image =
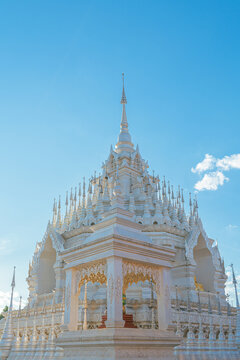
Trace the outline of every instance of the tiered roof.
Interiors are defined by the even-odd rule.
[[[111,145],[109,157],[102,165],[102,172],[97,176],[96,171],[87,184],[84,177],[82,187],[80,183],[74,192],[71,188],[70,196],[66,195],[66,199],[65,204],[66,208],[64,217],[61,213],[61,201],[59,197],[58,205],[54,199],[52,225],[58,233],[62,233],[86,226],[91,226],[101,221],[112,208],[117,207],[123,208],[133,214],[133,221],[145,225],[159,225],[163,224],[181,230],[190,231],[191,229],[198,220],[198,206],[196,198],[192,204],[191,195],[189,199],[190,213],[187,218],[185,211],[183,190],[179,187],[176,193],[168,180],[167,182],[164,177],[160,180],[159,176],[154,174],[150,175],[148,171],[149,165],[141,156],[138,145],[134,148],[128,128],[128,123],[126,113],[126,108],[127,101],[124,86],[124,77],[121,102],[122,106],[122,113],[120,133],[114,150]]]

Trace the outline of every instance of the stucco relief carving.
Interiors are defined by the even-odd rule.
[[[109,275],[111,276],[109,276],[107,284],[109,297],[110,301],[110,304],[112,304],[114,292],[114,286],[112,274]]]
[[[110,303],[111,306],[114,297],[116,299],[117,303],[120,303],[122,300],[122,282],[120,276],[118,276],[115,282],[114,282],[112,274],[110,274],[107,284],[108,288],[108,292]]]
[[[66,293],[65,292],[66,305],[67,309],[69,310],[70,306],[71,296],[71,290],[70,283],[68,283],[66,287],[66,291],[65,289]]]
[[[171,299],[170,296],[170,290],[168,285],[166,285],[165,288],[165,293],[166,303],[169,304],[170,304]]]
[[[106,262],[102,261],[100,261],[92,264],[84,265],[80,267],[76,274],[76,279],[75,294],[79,291],[80,287],[84,284],[85,281],[94,283],[98,282],[102,284],[106,283],[107,280],[106,275]]]
[[[140,281],[147,281],[145,280],[151,281],[155,284],[156,292],[160,294],[160,271],[159,267],[145,264],[125,261],[123,261],[123,292],[125,292],[128,286],[134,284],[132,283],[137,283]]]
[[[118,303],[122,302],[122,282],[120,277],[118,275],[117,280],[115,284],[115,291],[117,302]]]

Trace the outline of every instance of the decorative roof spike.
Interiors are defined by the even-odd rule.
[[[189,194],[189,202],[190,212],[190,216],[192,216],[192,205],[191,192]]]
[[[174,194],[172,191],[173,203],[171,214],[172,225],[175,227],[180,228],[181,228],[181,225],[178,219],[174,202]]]
[[[84,209],[86,208],[86,199],[85,201],[86,195],[86,190],[85,177],[83,177],[83,186],[82,201],[82,209],[84,213]]]
[[[5,324],[4,329],[0,343],[0,351],[3,350],[2,352],[3,354],[1,355],[7,355],[7,356],[2,358],[7,359],[9,355],[14,337],[13,332],[12,312],[13,302],[13,294],[15,286],[15,271],[16,267],[14,266],[13,276],[11,285],[12,289],[11,294],[10,304],[7,317]]]
[[[68,214],[69,218],[69,222],[71,222],[72,214],[73,216],[73,195],[72,186],[71,189],[69,200],[69,209]]]
[[[162,203],[160,195],[159,194],[159,198],[156,203],[156,206],[154,220],[156,217],[156,219],[159,224],[163,224],[163,219],[162,210],[163,212],[162,207]]]
[[[165,176],[163,176],[164,180],[163,181],[163,186],[166,190],[166,183]],[[166,192],[165,193],[166,195]]]
[[[66,197],[65,204],[66,208],[64,220],[64,226],[67,226],[69,222],[68,207],[68,191],[66,191]]]
[[[56,225],[57,217],[57,209],[56,200],[54,197],[53,212],[52,224],[55,228]]]
[[[174,197],[174,195],[173,184],[171,187],[171,198],[174,206],[175,195]]]
[[[198,203],[197,198],[195,195],[194,208],[194,213],[195,221],[197,224],[198,216]]]
[[[124,73],[122,73],[122,78],[123,84],[122,93],[121,104],[127,104],[127,101],[125,93],[124,84]]]
[[[12,289],[12,293],[13,295],[13,291],[15,287],[15,272],[16,266],[14,266],[13,276],[11,285]]]
[[[144,210],[143,215],[144,221],[147,225],[150,221],[151,215],[150,210],[149,197],[146,197],[144,206]]]
[[[161,200],[161,191],[160,178],[159,181],[157,185],[158,194],[158,198],[160,202]]]
[[[124,150],[132,152],[134,151],[133,149],[133,145],[131,141],[131,137],[128,131],[128,123],[127,119],[125,106],[127,103],[124,86],[124,72],[122,75],[123,83],[122,96],[121,100],[122,108],[122,113],[120,129],[120,133],[118,139],[118,141],[115,148],[116,148],[117,152],[124,151]]]
[[[83,177],[83,197],[87,196],[86,195],[85,191],[86,187],[85,181],[85,177]]]
[[[79,184],[78,195],[79,199],[78,206],[78,210],[82,209],[81,208],[81,181]]]
[[[19,305],[18,314],[18,318],[20,316],[21,312],[22,296],[20,296],[19,301]]]
[[[75,187],[74,202],[74,211],[78,210],[77,209],[77,187]]]
[[[162,181],[162,198],[163,200],[165,196],[165,192],[164,181]]]
[[[237,286],[237,282],[234,271],[233,264],[231,264],[232,272],[233,283],[235,291],[236,303],[236,307],[239,308],[239,302],[238,295]]]
[[[183,189],[181,189],[181,199],[183,210],[184,208],[184,200]]]
[[[87,208],[86,213],[87,211],[87,217],[92,220],[93,216],[92,201],[92,187],[91,180],[89,180],[88,192],[87,201]]]
[[[61,198],[59,194],[58,208],[57,223],[56,222],[57,228],[61,228],[62,223],[61,214]]]
[[[102,199],[104,203],[109,202],[110,202],[110,200],[108,188],[108,178],[105,178],[104,188],[103,195]]]
[[[187,231],[191,230],[190,229],[189,226],[185,212],[184,207],[184,200],[183,195],[182,193],[182,198],[181,203],[182,201],[182,207],[179,214],[180,215],[180,219],[182,226],[183,229]]]
[[[66,200],[65,201],[66,211],[67,213],[68,207],[68,191],[66,191]]]
[[[168,181],[168,190],[169,204],[171,200],[171,192],[170,185],[170,181]]]
[[[90,194],[92,194],[92,179],[89,179],[89,183],[88,192]]]
[[[164,193],[163,208],[163,223],[170,226],[171,224],[171,220],[169,215],[168,206],[167,196],[166,195],[165,191],[164,189]]]
[[[180,184],[179,186],[178,184],[178,197],[180,203],[181,197]]]
[[[111,155],[113,151],[113,147],[111,143],[110,149],[110,153]]]
[[[189,203],[190,211],[189,222],[189,226],[192,228],[194,225],[194,219],[192,205],[191,193],[189,193]]]

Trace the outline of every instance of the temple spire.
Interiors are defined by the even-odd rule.
[[[124,73],[122,73],[123,86],[122,91],[122,95],[120,103],[122,104],[122,113],[120,129],[120,133],[118,138],[118,142],[116,145],[116,151],[118,152],[125,151],[133,151],[133,145],[131,141],[131,137],[128,131],[128,123],[127,118],[125,105],[127,104],[127,100],[125,92],[124,83]]]
[[[2,359],[7,359],[11,350],[13,339],[14,338],[13,331],[12,311],[13,305],[13,294],[15,286],[15,271],[16,267],[14,265],[13,276],[11,286],[12,289],[11,292],[10,306],[9,306],[7,318],[6,320],[4,329],[0,343],[0,354]]]
[[[123,85],[122,93],[121,104],[127,104],[127,99],[126,98],[124,86],[124,73],[122,73],[122,77]]]
[[[236,303],[236,307],[239,308],[238,292],[237,289],[237,282],[234,271],[233,264],[231,264],[232,272],[233,283],[235,291]]]

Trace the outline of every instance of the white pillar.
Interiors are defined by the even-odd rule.
[[[122,302],[122,288],[123,284],[122,265],[122,258],[117,257],[113,256],[113,257],[107,259],[107,316],[106,327],[123,327],[124,325],[123,317]]]
[[[78,292],[76,288],[76,269],[67,269],[66,272],[66,277],[65,298],[65,306],[64,323],[63,330],[75,331],[77,330],[78,320]]]
[[[84,301],[84,315],[83,330],[87,330],[88,329],[87,320],[87,281],[85,281],[85,286]]]
[[[160,269],[159,274],[159,276],[156,284],[157,302],[158,320],[158,324],[159,330],[166,330],[168,327],[170,319],[170,305],[171,307],[170,290],[171,286],[170,281],[170,277],[169,270],[167,269]]]
[[[57,260],[54,266],[54,267],[56,282],[55,301],[57,304],[62,302],[63,293],[63,289],[65,284],[65,275],[63,265],[63,261],[59,260]]]

